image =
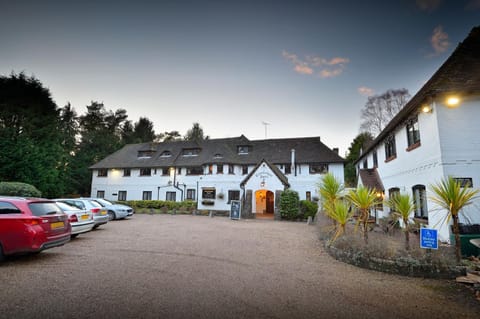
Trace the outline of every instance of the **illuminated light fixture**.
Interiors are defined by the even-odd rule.
[[[422,106],[421,109],[422,113],[432,113],[433,109],[430,105],[426,104]]]
[[[460,99],[458,97],[454,96],[451,96],[447,98],[446,102],[447,106],[452,107],[456,107],[460,103]]]

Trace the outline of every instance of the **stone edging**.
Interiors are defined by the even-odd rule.
[[[466,276],[466,267],[463,266],[443,267],[433,264],[429,264],[421,263],[417,260],[402,258],[395,260],[384,259],[375,257],[367,257],[363,256],[362,252],[351,252],[338,249],[328,244],[325,240],[324,245],[325,249],[331,256],[340,261],[354,265],[363,268],[399,275],[414,277],[432,278],[439,279],[454,279],[459,276]]]

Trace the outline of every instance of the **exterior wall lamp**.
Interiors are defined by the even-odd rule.
[[[432,113],[433,111],[433,109],[431,105],[430,104],[426,104],[421,107],[421,112],[424,113]]]
[[[448,107],[454,108],[458,106],[459,106],[460,102],[460,98],[457,96],[450,96],[446,98],[446,103]]]

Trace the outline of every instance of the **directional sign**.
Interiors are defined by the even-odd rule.
[[[421,248],[430,249],[438,249],[438,233],[436,229],[421,228],[420,231],[420,246]]]

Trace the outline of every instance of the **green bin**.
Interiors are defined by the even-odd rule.
[[[471,243],[470,244],[470,239],[473,239],[480,238],[480,234],[460,234],[459,237],[460,235],[461,252],[463,257],[478,256],[480,255],[480,248],[477,247]],[[451,234],[450,238],[452,246],[453,245],[455,244],[455,238],[454,234]]]

